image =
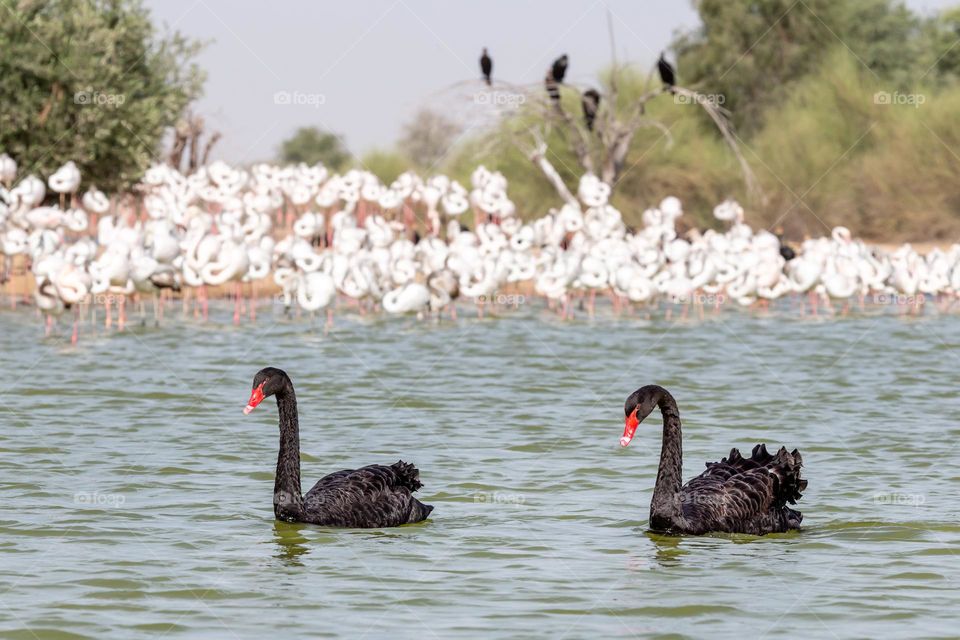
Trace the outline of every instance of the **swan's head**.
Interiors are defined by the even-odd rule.
[[[264,399],[277,393],[284,389],[289,382],[289,378],[283,370],[271,367],[266,367],[258,372],[254,377],[251,394],[247,404],[243,410],[244,414],[248,414],[254,410]]]
[[[621,446],[626,447],[632,440],[639,425],[653,410],[657,405],[661,396],[661,387],[654,385],[650,385],[639,388],[627,398],[624,406],[625,416],[625,426],[620,442]]]

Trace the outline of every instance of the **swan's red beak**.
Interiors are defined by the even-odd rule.
[[[637,412],[639,407],[636,407],[630,415],[626,417],[623,435],[620,440],[621,447],[625,447],[630,443],[634,436],[639,424],[639,421],[637,417]]]
[[[251,391],[251,395],[246,406],[242,411],[246,415],[253,411],[264,399],[263,388],[265,384],[265,381]]]

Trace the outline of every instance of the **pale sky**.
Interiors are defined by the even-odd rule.
[[[520,84],[540,82],[553,59],[565,52],[571,57],[567,81],[588,85],[611,60],[606,11],[612,16],[618,60],[651,64],[677,31],[695,28],[699,21],[690,1],[680,0],[311,0],[144,0],[157,23],[210,43],[196,61],[208,72],[205,94],[196,107],[212,127],[224,134],[213,156],[238,164],[274,158],[279,143],[299,127],[312,125],[341,134],[350,151],[359,155],[374,148],[392,148],[405,121],[421,106],[439,105],[454,85],[466,91],[481,90],[478,58],[485,45],[494,59],[494,77]],[[955,4],[957,0],[909,0],[909,7],[924,13]],[[277,104],[276,92],[286,92],[292,104]]]

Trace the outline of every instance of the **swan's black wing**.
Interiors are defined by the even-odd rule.
[[[759,444],[754,447],[750,458],[744,458],[738,448],[732,448],[728,456],[723,458],[718,462],[706,462],[706,470],[697,479],[701,478],[714,477],[725,480],[735,475],[754,469],[767,466],[774,460],[775,456],[769,454],[764,444]]]
[[[686,484],[681,490],[681,511],[684,528],[692,533],[704,533],[714,531],[749,533],[758,535],[798,528],[803,515],[785,505],[796,503],[808,482],[801,478],[802,459],[797,449],[790,453],[782,447],[776,455],[769,454],[763,444],[754,448],[751,458],[743,458],[735,448],[730,456],[717,463],[708,463],[706,471]]]
[[[343,470],[324,476],[304,497],[304,521],[332,527],[373,528],[397,526],[424,520],[434,508],[429,505],[425,505],[411,495],[422,486],[419,480],[419,472],[414,465],[400,461],[392,465],[372,465],[354,470]]]

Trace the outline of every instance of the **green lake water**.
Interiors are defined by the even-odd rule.
[[[960,634],[960,318],[948,315],[907,316],[877,312],[824,320],[730,310],[700,320],[616,318],[562,322],[535,306],[499,317],[439,323],[408,318],[341,316],[327,336],[319,323],[263,314],[257,324],[232,327],[226,305],[206,325],[171,315],[160,328],[135,325],[123,333],[84,332],[78,347],[69,346],[69,330],[47,339],[31,311],[0,312],[0,488],[0,637],[121,639],[374,638],[957,638]],[[688,478],[735,447],[747,452],[758,442],[801,449],[810,486],[798,507],[804,514],[803,531],[771,536],[660,537],[647,532],[647,513],[659,456],[660,414],[652,414],[628,449],[619,448],[625,396],[647,382],[662,384],[677,398],[684,424],[684,470]],[[272,400],[246,418],[242,413],[255,371],[268,364],[288,370],[299,397],[304,491],[325,473],[372,463],[415,462],[421,471],[421,499],[437,507],[428,522],[397,529],[337,531],[273,521],[272,487],[278,440],[276,408]]]

